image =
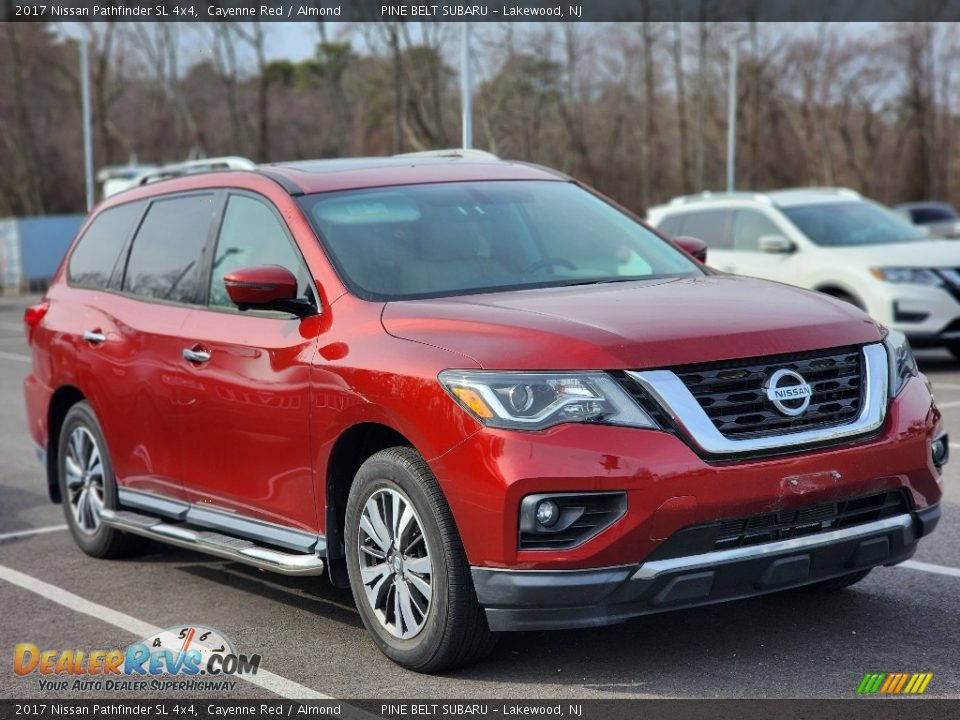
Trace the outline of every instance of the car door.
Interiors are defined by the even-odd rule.
[[[792,284],[801,284],[797,275],[799,250],[794,243],[791,251],[775,252],[761,250],[760,238],[776,236],[787,240],[789,234],[773,219],[759,210],[743,208],[733,211],[730,235],[737,274]]]
[[[94,407],[102,422],[121,493],[127,490],[143,491],[173,498],[182,498],[178,418],[181,386],[186,377],[180,361],[180,329],[199,297],[204,249],[213,225],[216,206],[214,192],[200,192],[151,200],[133,237],[126,247],[112,282],[113,293],[103,293],[85,308],[83,343],[90,377],[85,386],[97,400]],[[139,506],[135,496],[121,498],[125,505]]]
[[[263,265],[281,265],[298,277],[300,294],[313,300],[316,295],[305,264],[289,230],[274,206],[262,196],[232,190],[227,196],[207,273],[209,288],[204,308],[191,314],[182,329],[181,362],[190,382],[185,385],[179,425],[183,450],[183,481],[192,500],[213,512],[206,520],[230,530],[231,525],[224,515],[286,525],[313,532],[318,528],[310,448],[308,395],[311,363],[317,344],[319,323],[317,317],[301,319],[281,312],[238,311],[228,297],[223,278],[230,270]],[[257,529],[247,523],[245,530],[249,536]]]

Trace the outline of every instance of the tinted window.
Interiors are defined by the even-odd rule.
[[[875,203],[866,201],[852,201],[781,208],[785,215],[809,238],[818,245],[831,246],[884,244],[928,239],[924,233],[901,216]]]
[[[732,232],[733,248],[737,250],[752,251],[759,251],[759,237],[774,235],[783,237],[784,233],[773,221],[760,212],[752,210],[737,210],[734,215],[733,231]]]
[[[79,286],[103,289],[107,287],[119,255],[143,209],[143,203],[131,203],[107,209],[99,213],[92,221],[72,253],[68,267],[68,278],[71,283]]]
[[[297,250],[293,246],[283,225],[277,216],[265,203],[249,197],[234,195],[229,199],[222,223],[214,256],[209,301],[210,306],[234,308],[226,290],[223,279],[228,272],[241,268],[265,265],[279,265],[288,269],[298,278],[299,296],[307,296],[309,286],[306,270]]]
[[[921,225],[939,222],[947,222],[958,218],[957,213],[951,208],[947,206],[925,206],[911,209],[910,212],[915,223]]]
[[[683,221],[679,234],[693,237],[703,240],[710,248],[719,249],[728,249],[732,246],[729,230],[731,212],[723,210],[709,210],[689,213],[683,216]]]
[[[134,240],[128,261],[123,287],[124,291],[140,296],[186,303],[195,302],[198,294],[202,253],[216,210],[213,194],[204,194],[153,201]]]
[[[653,277],[698,275],[703,272],[682,253],[612,205],[571,183],[552,181],[478,181],[369,189],[311,195],[301,201],[347,283],[364,295],[385,298],[440,296],[513,289],[641,280]]]

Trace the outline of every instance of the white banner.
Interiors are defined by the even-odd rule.
[[[18,222],[14,219],[0,219],[0,289],[20,289],[23,279],[21,253],[18,228]]]

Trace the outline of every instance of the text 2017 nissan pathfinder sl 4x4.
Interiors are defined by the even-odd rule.
[[[832,590],[855,583],[875,567],[903,562],[938,521],[947,443],[938,411],[902,334],[887,331],[848,303],[796,288],[712,272],[684,251],[698,244],[687,238],[671,243],[604,198],[558,172],[464,154],[460,156],[307,162],[165,179],[113,196],[92,214],[42,302],[25,312],[34,365],[24,384],[31,432],[46,465],[50,496],[63,504],[74,539],[92,557],[130,556],[152,539],[285,574],[328,574],[333,585],[350,587],[367,629],[386,656],[419,672],[452,668],[485,655],[498,632],[598,626],[645,614],[811,585]]]

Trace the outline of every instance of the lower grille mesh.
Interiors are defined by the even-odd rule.
[[[840,529],[870,522],[908,512],[909,507],[903,492],[899,490],[857,498],[813,505],[802,508],[755,515],[720,522],[713,549],[722,550],[771,542]]]

